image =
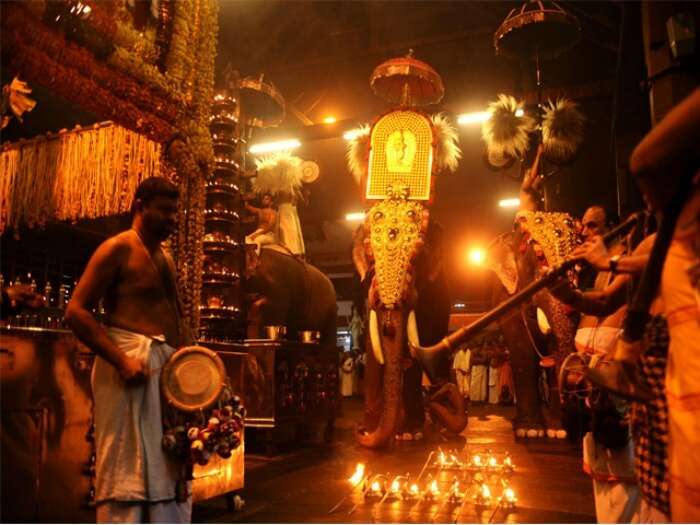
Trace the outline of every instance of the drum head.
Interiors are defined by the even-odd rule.
[[[218,399],[226,379],[225,367],[220,357],[214,352],[206,348],[198,346],[183,347],[174,353],[163,368],[161,378],[161,391],[166,401],[172,406],[182,411],[191,412],[208,408]]]

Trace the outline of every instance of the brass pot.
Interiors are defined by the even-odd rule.
[[[320,337],[320,332],[314,331],[304,330],[306,331],[300,331],[298,335],[301,342],[308,343],[315,343],[319,341]]]
[[[287,331],[286,326],[276,325],[269,325],[264,327],[265,335],[266,339],[276,340],[280,340],[285,338]]]

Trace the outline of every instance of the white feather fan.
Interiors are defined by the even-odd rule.
[[[542,133],[544,149],[544,153],[548,160],[557,163],[565,162],[571,159],[583,140],[585,118],[578,108],[577,104],[567,98],[560,98],[555,101],[550,101],[545,107],[543,112]]]
[[[516,112],[520,106],[514,97],[499,93],[498,100],[489,104],[489,110],[491,117],[482,124],[482,137],[486,145],[489,159],[523,158],[529,147],[529,135],[535,128],[535,121],[527,115],[516,116]]]

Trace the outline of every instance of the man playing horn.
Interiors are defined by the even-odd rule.
[[[164,178],[152,177],[143,181],[137,188],[132,206],[133,216],[131,228],[108,239],[100,245],[89,261],[68,306],[65,318],[77,337],[97,354],[92,372],[96,454],[96,481],[97,523],[132,523],[144,522],[187,523],[191,517],[191,498],[176,489],[179,481],[180,467],[166,456],[161,446],[162,426],[159,370],[178,347],[189,342],[189,336],[180,324],[180,311],[173,261],[160,245],[175,231],[178,189]],[[107,314],[107,326],[101,325],[90,312],[102,297]]]

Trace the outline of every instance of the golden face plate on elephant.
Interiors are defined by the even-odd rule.
[[[400,197],[412,200],[429,200],[433,158],[433,131],[429,119],[416,111],[394,111],[383,116],[374,125],[370,133],[370,150],[366,194],[366,199],[382,199],[394,197]]]
[[[541,246],[549,266],[560,265],[575,248],[578,244],[578,237],[575,227],[575,223],[569,214],[557,212],[519,211],[516,217],[530,234],[531,238]]]
[[[392,307],[400,303],[406,279],[406,274],[424,234],[423,227],[424,223],[423,219],[424,207],[420,202],[397,199],[389,199],[374,205],[368,212],[367,219],[370,231],[371,247],[375,263],[375,278],[380,300],[385,306]]]

